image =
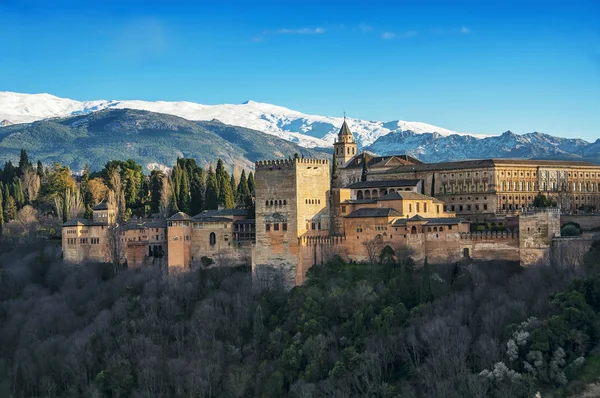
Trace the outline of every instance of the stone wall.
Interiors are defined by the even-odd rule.
[[[583,231],[589,231],[595,228],[600,227],[600,214],[582,214],[578,215],[572,214],[573,215],[562,214],[560,218],[561,227],[567,223],[572,222],[579,224]]]
[[[533,213],[523,214],[519,215],[519,226],[520,248],[521,265],[525,266],[537,263],[549,261],[549,250],[553,237],[560,236],[560,214],[558,209],[545,209]]]

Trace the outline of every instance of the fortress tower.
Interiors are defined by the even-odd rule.
[[[291,160],[258,161],[255,165],[256,244],[253,259],[253,271],[265,272],[269,267],[282,272],[287,284],[292,286],[303,282],[308,267],[313,263],[308,259],[303,259],[300,242],[304,238],[316,238],[329,236],[329,215],[330,165],[327,160],[298,158]]]
[[[334,144],[334,150],[336,165],[338,167],[345,167],[352,158],[356,155],[357,151],[357,145],[352,133],[344,117],[344,121],[340,130],[338,134],[336,142]]]

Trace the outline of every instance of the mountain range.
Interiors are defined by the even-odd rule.
[[[149,148],[138,151],[138,157],[148,165],[170,165],[164,162],[173,157],[175,152],[190,153],[192,148],[198,151],[196,156],[207,160],[214,158],[201,146],[191,144],[176,133],[192,126],[214,134],[218,137],[201,138],[213,142],[215,153],[224,153],[218,147],[220,138],[235,146],[238,152],[229,156],[228,162],[250,165],[255,154],[268,158],[288,156],[289,151],[307,153],[323,155],[331,152],[331,145],[343,121],[341,117],[309,115],[280,106],[251,101],[240,104],[206,105],[189,102],[179,102],[123,100],[76,101],[47,94],[27,94],[0,92],[0,158],[8,148],[15,152],[19,142],[17,132],[36,130],[38,139],[44,138],[43,128],[50,128],[49,136],[59,135],[78,136],[71,123],[99,113],[101,119],[127,117],[129,121],[114,125],[107,124],[108,130],[87,130],[91,134],[96,134],[99,140],[104,133],[105,143],[117,149],[124,144],[127,150],[114,152],[115,156],[138,150],[124,142],[132,137],[132,119],[140,117],[143,126],[155,124],[162,126],[161,135],[165,140],[174,134],[169,144],[163,148],[168,153],[163,154]],[[561,138],[537,132],[519,135],[509,131],[496,135],[477,135],[458,132],[425,123],[398,120],[388,121],[372,121],[346,118],[360,148],[381,155],[405,153],[427,162],[432,162],[489,157],[517,157],[600,161],[600,139],[593,143],[578,139]],[[75,159],[82,156],[74,147],[70,149],[68,141],[62,140],[64,157]],[[268,145],[255,150],[267,137],[275,147],[275,151],[271,153]],[[147,135],[137,135],[137,145],[144,148]],[[144,111],[138,112],[113,113],[125,109]],[[229,130],[226,138],[215,132]],[[49,141],[41,141],[36,145],[44,152],[43,144]],[[48,159],[58,156],[46,150]],[[169,123],[179,126],[171,131]],[[167,119],[168,115],[179,118]],[[186,145],[180,148],[178,142]]]

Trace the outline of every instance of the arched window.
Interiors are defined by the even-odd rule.
[[[284,206],[287,205],[287,200],[283,200],[283,204]]]
[[[377,190],[373,190],[371,196],[373,198],[378,198],[378,192]]]
[[[209,238],[210,245],[213,246],[216,244],[216,234],[213,232],[211,232]]]
[[[417,230],[416,226],[412,226],[411,229],[411,234],[417,234]]]
[[[270,203],[271,206],[273,206],[273,200],[271,200]]]
[[[362,200],[363,198],[363,193],[360,189],[357,193],[357,198],[358,200]]]
[[[371,199],[371,195],[369,190],[366,190],[364,194],[364,199]]]
[[[269,206],[269,201],[267,200],[265,205],[268,206]]]

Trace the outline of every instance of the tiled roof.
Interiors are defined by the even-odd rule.
[[[466,220],[459,218],[455,217],[443,218],[424,218],[420,216],[416,220],[417,215],[409,219],[402,218],[395,220],[392,225],[395,226],[403,226],[407,224],[407,222],[416,221],[425,221],[425,225],[429,226],[438,225],[458,225],[456,224],[467,222]]]
[[[93,220],[81,218],[75,218],[77,219],[69,220],[61,225],[64,227],[75,226],[104,226],[109,225],[105,222],[94,222]]]
[[[211,223],[215,223],[232,222],[232,218],[214,216],[214,217],[209,216],[203,217],[196,217],[196,216],[192,218],[192,221],[199,222]]]
[[[186,214],[182,212],[175,213],[172,217],[168,218],[168,221],[187,221],[191,220],[191,217]]]
[[[436,203],[445,203],[438,199],[412,191],[395,191],[397,192],[390,193],[381,197],[375,200],[379,201],[400,200],[430,200]]]
[[[355,182],[345,187],[351,189],[374,188],[390,187],[401,186],[415,186],[421,181],[417,179],[397,179],[395,180],[379,180],[365,181]]]
[[[162,228],[166,228],[166,220],[133,220],[128,222],[121,225],[119,229],[128,230],[139,229]]]
[[[366,160],[368,168],[377,167],[389,166],[390,160],[396,162],[399,166],[404,165],[408,165],[421,164],[422,162],[417,159],[407,155],[381,156],[376,156],[368,152],[364,152],[353,157],[345,168],[345,169],[352,168],[362,168],[362,165]]]
[[[338,136],[348,135],[352,136],[352,132],[351,132],[349,127],[347,124],[346,120],[345,119],[342,125],[338,134]]]
[[[108,210],[109,208],[109,206],[107,202],[102,202],[93,207],[92,210]]]
[[[348,218],[360,218],[381,217],[395,217],[402,216],[402,214],[396,210],[391,208],[363,208],[361,209],[357,209],[345,217]]]
[[[193,218],[205,217],[224,216],[246,216],[248,213],[247,209],[221,209],[219,210],[207,210],[194,216]]]
[[[342,202],[340,203],[345,204],[371,204],[376,203],[376,199],[358,199],[354,200],[350,199],[349,200],[345,200]]]

